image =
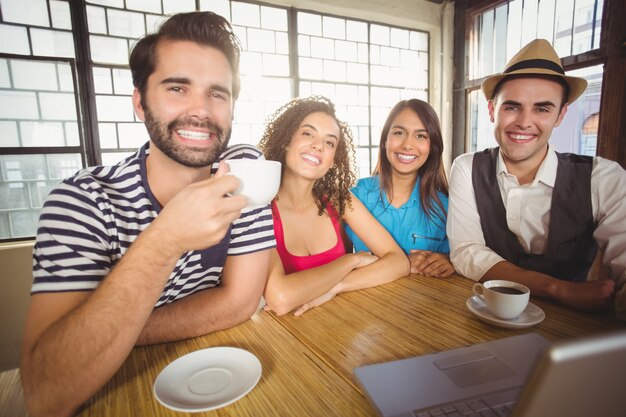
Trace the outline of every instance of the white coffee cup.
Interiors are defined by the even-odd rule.
[[[281,173],[281,163],[277,161],[273,161],[262,159],[232,159],[224,161],[229,165],[229,174],[233,175],[239,179],[240,185],[234,193],[236,195],[244,195],[248,201],[246,208],[257,208],[269,204],[277,193],[280,185]]]
[[[529,301],[530,292],[529,288],[521,284],[505,280],[490,280],[483,283],[476,283],[473,287],[473,293],[485,302],[490,312],[495,316],[501,319],[510,320],[517,318],[525,309]]]

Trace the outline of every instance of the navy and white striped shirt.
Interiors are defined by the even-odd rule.
[[[107,167],[99,166],[83,169],[54,188],[46,200],[40,216],[34,253],[33,267],[34,281],[31,293],[82,291],[93,291],[121,258],[136,238],[158,215],[161,207],[151,192],[147,182],[146,167],[146,157],[149,153],[149,141],[133,155],[116,165]],[[240,218],[235,221],[222,241],[206,250],[186,252],[181,256],[170,276],[156,306],[166,304],[200,290],[219,285],[222,271],[227,256],[245,254],[276,247],[270,205],[257,209],[243,210]],[[263,156],[256,147],[248,145],[234,145],[221,154],[220,159],[257,159]],[[212,168],[214,172],[218,166],[217,161]]]

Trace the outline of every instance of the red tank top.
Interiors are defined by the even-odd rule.
[[[284,269],[287,274],[320,266],[330,262],[340,257],[345,254],[345,249],[340,231],[340,226],[338,212],[328,203],[326,208],[336,233],[337,239],[337,244],[328,250],[320,253],[307,256],[299,256],[290,254],[285,246],[284,231],[278,208],[274,200],[272,203],[272,211],[275,236],[277,244],[276,248],[281,259]]]

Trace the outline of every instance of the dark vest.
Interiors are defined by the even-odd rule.
[[[556,178],[551,202],[549,230],[545,253],[541,255],[526,254],[514,233],[508,229],[505,210],[496,176],[499,147],[475,153],[473,161],[472,178],[476,201],[486,245],[508,261],[520,267],[539,272],[568,281],[584,281],[596,254],[597,246],[593,238],[594,224],[591,200],[591,184],[592,157],[557,153],[558,163]]]

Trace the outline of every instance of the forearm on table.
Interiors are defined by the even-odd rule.
[[[31,303],[32,318],[30,325],[25,331],[25,340],[21,363],[22,380],[29,409],[35,415],[69,415],[108,381],[121,365],[133,347],[176,261],[172,258],[168,260],[161,250],[154,250],[154,245],[145,245],[138,239],[119,263],[93,292],[79,304],[60,317],[47,318],[46,304]],[[38,326],[37,322],[50,321],[47,327]],[[42,294],[48,298],[55,295]]]
[[[483,276],[480,281],[495,280],[508,280],[516,282],[526,286],[530,289],[531,294],[541,297],[557,298],[560,284],[564,282],[545,274],[519,267],[514,264],[507,261],[501,261],[489,269]]]
[[[207,334],[216,331],[230,328],[243,322],[251,317],[257,309],[261,294],[257,297],[255,302],[240,299],[230,289],[223,287],[215,287],[203,290],[156,309],[151,314],[137,341],[137,345],[144,345],[181,340]]]
[[[410,270],[410,264],[406,255],[401,252],[391,252],[384,255],[371,264],[361,268],[356,269],[349,273],[337,286],[338,292],[346,292],[373,287],[391,282],[401,277],[408,275]]]
[[[265,299],[269,307],[278,314],[285,314],[307,302],[324,294],[354,270],[359,264],[359,259],[356,254],[346,254],[331,262],[321,266],[285,275],[281,267],[273,271],[268,281],[265,293]]]

